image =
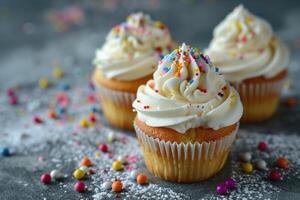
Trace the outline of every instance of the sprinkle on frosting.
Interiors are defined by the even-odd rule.
[[[234,82],[242,81],[242,80],[259,76],[273,77],[286,68],[289,60],[289,53],[285,45],[273,34],[273,30],[268,22],[252,14],[241,5],[233,10],[214,30],[213,34],[213,38],[206,52],[210,57],[215,65],[219,66],[221,71],[227,80]]]
[[[101,49],[97,50],[95,58],[93,62],[96,67],[101,70],[102,74],[108,79],[115,78],[121,80],[135,80],[146,76],[153,73],[155,71],[155,67],[160,58],[171,50],[173,46],[168,28],[161,22],[152,20],[149,15],[141,13],[135,13],[128,16],[126,21],[115,26],[112,29],[108,35],[104,44]]]
[[[203,127],[216,129],[237,123],[242,115],[242,106],[238,94],[223,78],[218,69],[212,66],[208,57],[203,55],[201,51],[188,45],[182,44],[180,47],[164,57],[159,63],[158,67],[153,76],[153,80],[151,80],[145,85],[140,86],[137,93],[137,97],[141,102],[134,101],[133,106],[138,114],[138,118],[149,126],[158,127],[167,127],[175,130],[181,133],[185,133],[189,128]],[[149,106],[146,110],[145,106]]]

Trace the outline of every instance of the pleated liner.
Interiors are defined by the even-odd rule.
[[[221,170],[227,159],[231,144],[234,142],[238,128],[229,135],[226,136],[215,141],[198,143],[180,143],[166,141],[151,137],[144,133],[138,126],[134,125],[137,135],[144,157],[145,163],[149,171],[156,176],[160,177],[165,180],[175,182],[189,183],[204,180],[212,176]]]

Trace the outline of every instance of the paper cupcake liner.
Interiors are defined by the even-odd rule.
[[[136,98],[136,94],[127,92],[112,90],[111,89],[100,86],[96,86],[97,89],[100,94],[100,95],[104,95],[107,99],[109,99],[115,104],[118,106],[124,106],[124,105],[132,107],[132,104],[133,102]]]
[[[134,126],[143,152],[146,165],[149,171],[155,175],[169,181],[182,182],[193,182],[206,179],[217,173],[223,166],[227,158],[231,144],[234,142],[238,128],[229,135],[226,136],[215,141],[206,142],[198,143],[200,142],[190,143],[179,143],[161,140],[147,135],[135,125]]]
[[[99,94],[101,107],[104,114],[104,115],[109,123],[114,126],[119,128],[131,130],[133,129],[133,121],[136,115],[137,114],[133,112],[132,108],[132,104],[136,97],[135,93],[131,93],[125,92],[112,90],[108,88],[97,86],[97,89]]]
[[[232,84],[237,90],[240,95],[244,108],[244,112],[241,121],[246,122],[257,122],[262,121],[272,116],[276,110],[278,106],[280,96],[284,83],[285,79],[274,82],[254,83],[238,83]]]

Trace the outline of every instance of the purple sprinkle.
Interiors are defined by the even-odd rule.
[[[235,188],[236,184],[236,181],[232,178],[227,178],[229,179],[225,180],[225,182],[224,182],[227,188],[230,189],[231,189]]]
[[[221,183],[217,185],[216,188],[216,192],[220,195],[225,195],[227,192],[227,186],[223,183]]]

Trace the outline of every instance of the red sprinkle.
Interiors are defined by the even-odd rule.
[[[16,96],[9,96],[9,97],[8,101],[10,105],[16,105],[18,102],[18,100]]]
[[[108,150],[108,146],[105,144],[99,144],[98,149],[103,152],[107,152]]]
[[[276,170],[271,170],[269,173],[269,178],[271,181],[275,181],[280,180],[281,176],[280,172]]]
[[[43,123],[43,121],[40,117],[36,116],[34,118],[33,116],[33,121],[36,125],[37,124]]]
[[[51,176],[49,174],[45,173],[46,174],[42,174],[40,178],[40,181],[44,184],[49,184],[51,181]]]
[[[15,94],[13,89],[12,88],[8,88],[6,91],[7,96],[10,97],[14,96]]]
[[[265,142],[261,141],[258,143],[258,144],[257,148],[261,151],[265,151],[267,148],[267,144]]]
[[[297,102],[295,98],[291,97],[289,97],[288,99],[287,97],[285,104],[290,107],[291,107],[295,106]]]
[[[199,89],[201,92],[206,93],[207,93],[207,89],[203,88],[200,86],[196,89]]]
[[[74,188],[75,191],[80,193],[84,191],[85,190],[85,186],[84,182],[80,181],[79,181],[75,183]]]
[[[144,109],[149,109],[151,107],[149,106],[144,106]]]

